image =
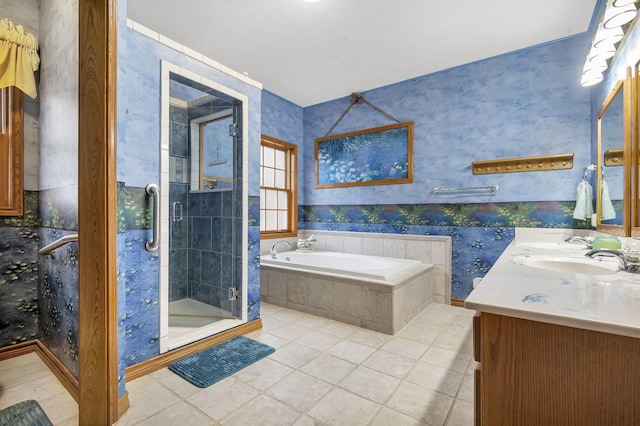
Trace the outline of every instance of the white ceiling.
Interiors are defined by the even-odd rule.
[[[128,17],[133,20],[213,59],[262,83],[265,89],[301,106],[308,106],[475,61],[585,32],[589,26],[597,0],[456,0],[321,0],[316,3],[291,0],[128,0]]]

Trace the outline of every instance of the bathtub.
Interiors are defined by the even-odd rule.
[[[393,285],[407,276],[423,270],[428,266],[417,260],[389,258],[327,251],[309,252],[288,251],[277,254],[274,260],[270,254],[261,256],[261,266],[265,265],[298,271],[312,271],[330,276],[355,279],[363,279],[388,285]]]
[[[305,252],[288,251],[278,253],[275,260],[268,254],[260,256],[261,282],[260,286],[261,298],[267,302],[389,334],[395,334],[433,301],[433,266],[415,260],[401,259],[322,251],[305,253]]]

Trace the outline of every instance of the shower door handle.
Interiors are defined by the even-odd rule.
[[[153,233],[152,240],[148,240],[145,244],[146,250],[150,252],[157,250],[159,246],[160,228],[160,197],[159,188],[157,184],[151,183],[146,186],[145,190],[147,194],[153,198]]]
[[[183,206],[181,202],[176,200],[173,204],[173,216],[172,218],[173,222],[177,222],[182,221],[183,217]]]

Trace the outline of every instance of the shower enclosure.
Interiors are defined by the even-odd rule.
[[[163,77],[167,75],[168,83],[163,85],[161,170],[161,190],[160,220],[168,234],[168,243],[161,243],[161,323],[160,350],[164,352],[246,322],[246,243],[243,239],[246,209],[243,203],[243,154],[246,150],[243,120],[247,103],[244,96],[213,82],[163,62]]]

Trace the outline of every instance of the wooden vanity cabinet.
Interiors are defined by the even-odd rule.
[[[480,363],[475,382],[476,425],[598,425],[640,425],[640,339],[618,335],[492,314],[482,312],[474,318],[474,357]]]

